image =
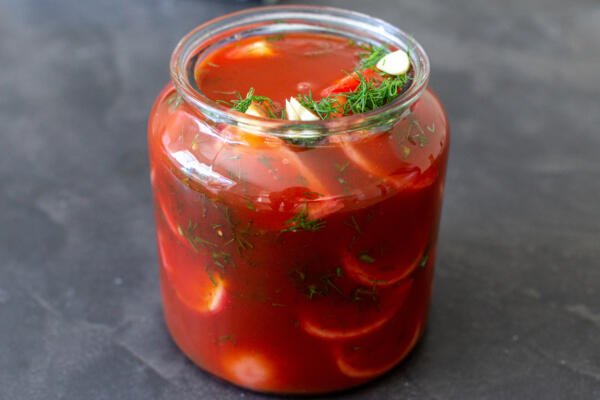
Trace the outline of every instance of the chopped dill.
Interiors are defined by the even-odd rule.
[[[226,266],[234,263],[231,255],[228,253],[220,251],[219,252],[215,251],[211,254],[213,261],[213,262],[216,266],[222,270],[225,270]]]
[[[213,273],[209,268],[207,264],[205,267],[205,271],[207,274],[209,278],[209,279],[214,287],[217,287],[218,285],[214,277]]]
[[[312,300],[316,295],[319,295],[323,293],[318,289],[316,285],[315,285],[312,284],[307,287],[307,297]]]
[[[250,88],[247,93],[245,97],[243,97],[238,92],[238,99],[232,100],[228,103],[231,105],[232,110],[238,111],[243,113],[246,112],[252,102],[262,103],[265,102],[272,104],[272,100],[266,96],[262,96],[254,95],[254,88]]]
[[[318,101],[314,100],[311,92],[307,95],[300,95],[298,100],[303,106],[307,108],[314,113],[323,120],[329,118],[333,112],[334,113],[339,112],[342,106],[339,102],[335,97],[324,97]]]
[[[421,268],[425,268],[429,259],[430,247],[430,245],[428,245],[418,265]]]
[[[372,288],[358,287],[353,290],[351,297],[352,300],[356,302],[362,301],[368,299],[372,301],[377,301],[378,297],[375,287],[376,286],[370,287]]]
[[[350,220],[346,222],[346,226],[347,225],[353,228],[358,234],[362,234],[363,233],[361,228],[356,219],[354,215],[353,214],[350,218]]]
[[[256,208],[254,204],[251,200],[247,199],[245,199],[245,204],[248,209],[252,211],[256,211]]]
[[[343,174],[347,168],[350,164],[347,160],[346,162],[342,164],[337,164],[336,162],[335,166],[336,170],[341,174]]]
[[[328,286],[342,296],[344,296],[343,292],[340,289],[333,281],[331,276],[323,276],[321,280]]]
[[[305,204],[301,211],[285,222],[286,227],[280,231],[283,233],[286,232],[313,231],[312,232],[320,230],[325,227],[325,221],[321,219],[312,220],[309,218],[308,211],[306,204]]]
[[[389,53],[388,49],[382,46],[364,45],[363,44],[362,48],[368,52],[360,55],[361,59],[359,66],[359,69],[365,69],[374,67],[385,55]]]
[[[270,170],[273,170],[273,167],[271,162],[272,160],[272,158],[267,156],[263,154],[258,159],[258,161],[264,165],[264,166]]]
[[[359,254],[358,258],[361,262],[365,263],[372,264],[375,262],[375,259],[367,253],[366,252],[362,252],[364,253]]]
[[[362,113],[374,110],[383,106],[394,100],[399,95],[401,90],[407,82],[407,75],[394,76],[386,77],[377,85],[373,82],[366,79],[361,73],[357,73],[360,82],[357,88],[352,92],[345,93],[347,101],[344,106],[344,114],[354,113],[355,114]]]
[[[190,219],[186,228],[184,229],[179,225],[177,226],[177,230],[180,235],[186,238],[186,239],[190,244],[195,252],[199,253],[199,246],[206,247],[216,247],[216,244],[213,243],[202,238],[196,234],[196,230],[199,225]]]
[[[249,238],[251,234],[251,230],[253,222],[252,220],[248,221],[245,227],[240,227],[239,223],[234,221],[229,210],[229,208],[225,208],[225,217],[231,229],[232,238],[224,245],[228,245],[234,243],[236,247],[239,254],[242,254],[245,250],[254,248],[254,245],[250,242]]]

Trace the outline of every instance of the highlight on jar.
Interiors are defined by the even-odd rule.
[[[171,80],[158,97],[150,113],[148,135],[164,319],[175,344],[200,368],[237,386],[261,392],[292,394],[331,392],[357,386],[381,376],[403,361],[420,340],[425,329],[430,298],[450,133],[442,104],[428,87],[429,63],[426,53],[413,38],[392,25],[369,16],[339,9],[313,6],[276,6],[245,10],[210,21],[190,32],[175,48],[171,61]]]

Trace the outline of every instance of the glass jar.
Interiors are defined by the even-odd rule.
[[[148,138],[160,265],[160,279],[165,319],[175,343],[199,367],[234,384],[257,391],[280,393],[320,393],[348,388],[381,376],[403,360],[422,336],[429,304],[449,140],[446,116],[438,98],[428,89],[429,63],[426,54],[415,40],[390,24],[362,14],[333,8],[306,6],[280,6],[247,10],[218,18],[195,29],[181,40],[171,58],[171,81],[160,94],[150,114]],[[371,112],[322,121],[300,122],[259,118],[232,111],[205,96],[194,82],[195,63],[220,44],[252,36],[297,31],[331,33],[355,40],[401,48],[408,52],[414,73],[409,88],[388,105]]]

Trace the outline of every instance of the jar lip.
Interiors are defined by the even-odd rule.
[[[197,108],[201,113],[218,122],[241,126],[254,133],[273,135],[283,137],[298,136],[299,132],[304,136],[318,136],[324,133],[351,132],[372,128],[398,118],[418,99],[427,87],[430,71],[429,59],[423,48],[413,37],[391,24],[380,19],[361,13],[334,7],[305,5],[277,5],[249,8],[213,19],[195,28],[182,38],[173,51],[170,62],[170,77],[176,89],[187,102]],[[244,27],[249,29],[288,22],[296,25],[299,21],[321,27],[336,26],[338,34],[356,32],[356,36],[368,34],[381,43],[394,46],[407,51],[414,71],[410,86],[404,92],[391,102],[373,111],[331,119],[314,121],[297,121],[270,119],[252,116],[233,110],[227,109],[217,102],[209,98],[191,83],[195,78],[189,74],[188,63],[201,52],[202,47],[206,48],[211,44],[210,40],[219,34],[244,32]],[[342,31],[341,27],[347,27],[346,31]]]

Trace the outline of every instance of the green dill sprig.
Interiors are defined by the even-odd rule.
[[[398,76],[387,76],[377,85],[373,82],[366,79],[361,73],[357,73],[360,82],[357,88],[352,92],[344,93],[347,101],[344,105],[344,115],[351,113],[356,114],[371,111],[381,107],[392,101],[399,96],[401,90],[406,84],[408,79],[406,74]]]
[[[333,97],[325,97],[317,101],[313,99],[312,92],[309,92],[308,95],[302,95],[298,96],[298,101],[305,107],[311,111],[323,120],[324,120],[330,117],[332,113],[339,112],[341,105],[337,99]]]
[[[281,233],[288,232],[310,231],[314,232],[323,229],[325,226],[325,221],[321,219],[310,219],[309,217],[307,205],[305,204],[301,211],[285,222],[285,228],[281,230]]]
[[[199,246],[206,247],[204,248],[213,247],[213,249],[217,245],[195,234],[198,227],[198,224],[190,219],[185,229],[181,225],[177,225],[177,230],[180,236],[184,237],[189,243],[194,251],[194,252],[199,253]]]
[[[385,55],[389,53],[388,49],[382,46],[365,45],[361,47],[368,52],[360,54],[361,60],[357,69],[365,69],[374,67]]]
[[[247,93],[245,97],[242,97],[240,93],[238,93],[238,99],[231,100],[229,103],[231,105],[231,109],[237,111],[242,112],[242,113],[246,112],[252,102],[255,102],[259,103],[266,102],[272,105],[272,100],[266,96],[262,96],[254,95],[255,90],[254,88],[250,88]]]

